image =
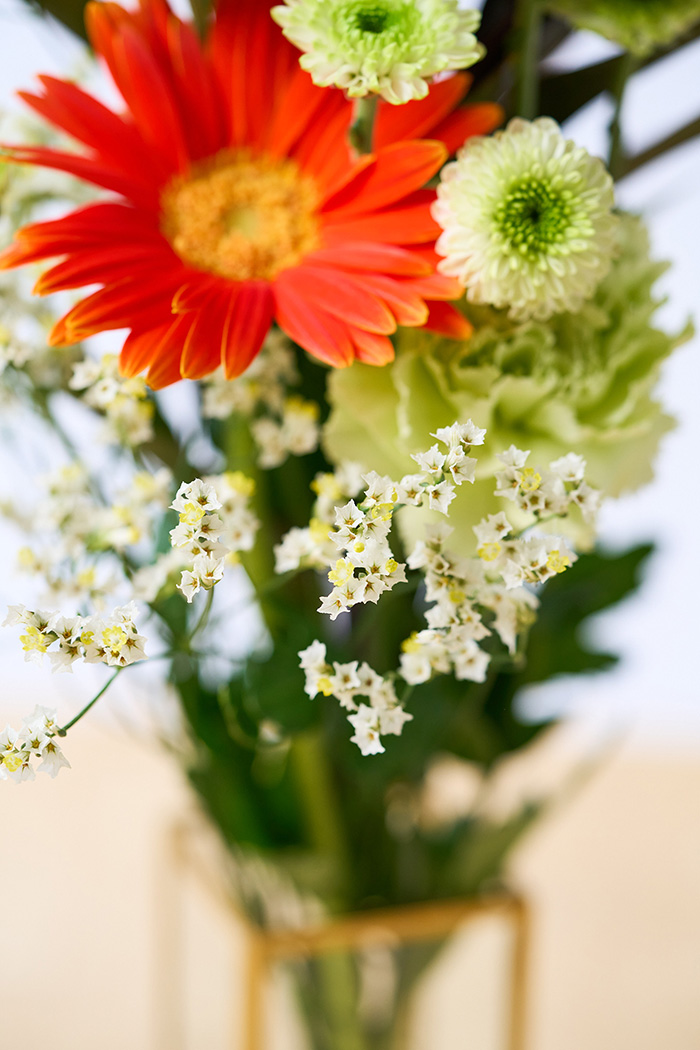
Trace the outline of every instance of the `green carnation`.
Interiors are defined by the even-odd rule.
[[[617,43],[634,54],[642,57],[661,47],[670,44],[700,20],[700,2],[695,0],[591,0],[550,0],[547,6],[555,13],[564,16],[577,27],[591,30]]]
[[[468,342],[449,341],[421,330],[401,330],[394,364],[378,369],[358,364],[330,376],[329,394],[333,409],[325,430],[324,447],[333,462],[353,459],[395,478],[412,470],[411,454],[425,447],[426,434],[453,421],[470,419],[487,430],[487,444],[480,458],[475,486],[463,486],[450,511],[450,521],[471,538],[470,527],[484,515],[503,508],[493,493],[494,454],[512,444],[532,451],[529,462],[545,465],[571,450],[586,457],[588,481],[609,496],[632,490],[649,481],[660,437],[673,425],[652,396],[661,362],[689,332],[671,336],[653,326],[652,320],[659,303],[651,289],[666,265],[650,261],[647,231],[639,219],[625,214],[618,228],[619,252],[607,276],[577,314],[560,314],[545,322],[511,323],[504,314],[487,307],[466,307],[477,330]]]

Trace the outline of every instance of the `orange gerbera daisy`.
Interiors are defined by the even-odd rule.
[[[26,226],[0,257],[2,269],[62,256],[36,283],[37,294],[98,284],[103,286],[73,307],[51,330],[50,345],[68,346],[105,329],[131,329],[121,352],[121,371],[132,376],[148,368],[149,385],[158,389],[182,377],[201,378],[222,364],[229,378],[240,374],[255,357],[273,320],[300,346],[327,363],[342,367],[355,359],[382,365],[394,356],[390,335],[398,325],[432,327],[452,335],[469,334],[465,320],[445,301],[459,297],[460,285],[437,272],[434,242],[439,230],[429,211],[435,193],[423,187],[466,137],[493,129],[502,119],[499,106],[485,104],[455,110],[471,83],[465,74],[434,84],[427,99],[397,107],[379,105],[373,154],[356,158],[344,143],[353,108],[339,90],[318,88],[298,65],[298,53],[270,18],[268,0],[222,0],[205,42],[161,0],[143,0],[133,13],[113,3],[90,3],[86,21],[95,52],[102,56],[128,108],[118,115],[70,82],[43,76],[43,94],[21,93],[31,107],[88,149],[79,154],[28,146],[7,147],[10,159],[66,171],[117,195],[116,199],[87,205],[60,219]]]

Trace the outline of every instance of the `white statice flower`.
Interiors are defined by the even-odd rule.
[[[583,480],[586,464],[582,457],[571,453],[551,463],[548,468],[525,466],[530,451],[524,451],[512,446],[498,457],[504,465],[504,469],[495,472],[497,487],[494,494],[507,499],[522,511],[536,515],[538,519],[545,517],[565,517],[572,505],[578,506],[587,521],[593,521],[598,511],[601,499],[600,493],[593,489]],[[487,544],[483,556],[488,560],[499,553]],[[481,531],[476,535],[481,538]]]
[[[578,506],[585,521],[590,522],[595,521],[597,515],[602,501],[602,495],[600,491],[593,488],[584,481],[582,481],[571,491],[569,496],[570,502]]]
[[[550,470],[560,478],[563,482],[576,483],[583,481],[586,466],[586,462],[583,457],[572,452],[550,463]]]
[[[144,637],[139,634],[134,621],[137,611],[135,602],[115,609],[109,617],[66,617],[60,613],[33,612],[21,606],[12,606],[3,625],[19,625],[25,632],[19,636],[27,660],[40,663],[47,654],[54,671],[71,671],[73,663],[80,658],[90,663],[102,662],[112,666],[124,666],[146,658]]]
[[[381,741],[379,713],[375,709],[362,703],[356,713],[348,715],[348,719],[355,731],[350,740],[357,745],[364,756],[384,753],[385,749]]]
[[[356,526],[363,518],[351,497],[356,497],[363,487],[363,468],[359,464],[347,462],[340,465],[335,472],[317,474],[310,487],[316,495],[312,518],[307,528],[292,527],[274,549],[276,562],[275,570],[278,574],[305,568],[327,569],[337,557],[338,538],[352,533],[344,533],[343,528]],[[346,526],[344,522],[338,523],[338,513],[341,509],[350,517]]]
[[[285,36],[303,52],[299,62],[317,85],[341,87],[351,98],[379,93],[388,103],[399,104],[426,97],[429,90],[429,80],[438,73],[470,67],[482,57],[486,50],[475,37],[481,18],[479,11],[461,9],[458,0],[286,0],[286,4],[272,8],[271,15],[282,28]]]
[[[435,246],[441,256],[440,271],[456,277],[465,285],[468,301],[508,309],[510,318],[545,320],[556,313],[577,311],[607,273],[613,258],[618,220],[612,211],[614,203],[612,180],[601,161],[563,136],[559,127],[552,119],[543,117],[531,122],[516,118],[504,130],[489,137],[476,136],[468,140],[455,161],[443,169],[432,214],[443,230]]]
[[[512,446],[498,455],[502,469],[495,471],[499,494],[516,514],[517,526],[504,510],[486,517],[474,527],[476,553],[471,557],[457,556],[447,545],[453,530],[444,520],[426,525],[423,539],[416,541],[403,565],[394,558],[389,541],[395,512],[414,514],[413,508],[438,509],[447,515],[456,486],[473,478],[470,448],[483,442],[484,432],[470,421],[442,428],[433,435],[448,451],[435,446],[413,457],[422,472],[395,480],[369,471],[359,477],[365,489],[348,498],[335,474],[318,475],[313,487],[319,498],[314,509],[326,517],[311,524],[320,531],[317,544],[312,538],[312,528],[291,530],[276,550],[278,571],[319,565],[313,560],[325,548],[329,592],[322,596],[319,611],[333,620],[359,603],[375,602],[388,590],[407,579],[406,569],[422,574],[426,626],[404,640],[397,670],[383,676],[359,661],[328,663],[325,644],[317,641],[299,654],[307,696],[335,696],[354,729],[352,740],[367,755],[384,751],[383,736],[400,733],[411,717],[397,697],[395,682],[402,679],[410,688],[422,685],[437,675],[451,674],[459,681],[485,682],[500,644],[513,657],[517,652],[519,640],[533,622],[539,602],[535,589],[573,565],[577,556],[563,537],[531,531],[557,517],[565,518],[576,508],[588,513],[597,507],[598,496],[585,482],[585,460],[572,453],[550,463],[548,469],[528,465],[529,451]]]
[[[441,474],[446,457],[439,449],[437,445],[433,445],[428,451],[412,455],[412,457],[425,473],[430,474]]]
[[[505,547],[505,563],[500,570],[506,589],[517,588],[524,584],[540,584],[555,575],[562,573],[577,560],[577,556],[562,537],[535,535],[537,534],[508,541]]]
[[[74,365],[73,375],[68,385],[71,389],[80,392],[85,403],[105,416],[106,424],[104,435],[107,441],[134,447],[144,444],[153,438],[154,403],[148,398],[148,388],[143,377],[122,377],[119,368],[118,355],[106,354],[100,361],[85,359]]]
[[[289,394],[289,388],[300,383],[291,341],[279,331],[273,329],[267,336],[261,351],[243,375],[231,380],[226,379],[221,369],[203,382],[203,396],[202,413],[205,418],[225,419],[235,413],[249,419],[250,432],[258,450],[258,465],[267,470],[281,465],[289,455],[305,455],[317,450],[320,434],[319,420],[320,409],[317,403]]]
[[[431,436],[438,438],[438,440],[447,445],[450,450],[459,449],[466,453],[473,445],[484,445],[486,430],[478,427],[471,419],[463,423],[456,422],[447,427],[438,428]]]
[[[373,471],[363,474],[364,495],[335,506],[331,538],[342,556],[329,564],[328,580],[334,585],[330,593],[322,597],[319,610],[333,619],[359,603],[376,602],[385,591],[406,580],[405,566],[395,560],[388,540],[394,512],[404,500],[408,505],[421,506],[447,515],[449,506],[456,494],[456,486],[474,481],[476,461],[464,453],[473,444],[482,442],[484,433],[470,421],[444,428],[436,435],[449,451],[443,452],[436,444],[426,451],[412,455],[423,473],[405,476],[398,481]],[[323,487],[337,483],[333,475],[321,475]],[[277,562],[286,565],[288,560]]]
[[[178,588],[190,604],[201,589],[209,590],[223,578],[226,561],[235,562],[239,552],[252,549],[259,523],[249,504],[255,488],[254,482],[240,472],[228,472],[182,484],[171,507],[179,512],[179,524],[170,532],[171,546],[187,555]]]
[[[138,631],[134,622],[135,605],[131,602],[129,605],[115,610],[111,616],[106,618],[94,617],[86,624],[81,637],[85,650],[84,660],[88,663],[104,663],[109,666],[124,667],[146,658],[145,647],[146,640]]]
[[[175,498],[171,504],[172,509],[176,510],[184,521],[200,521],[206,513],[218,510],[221,504],[213,485],[201,479],[196,479],[189,483],[183,482],[180,486]]]
[[[188,560],[187,554],[177,549],[173,549],[157,557],[155,561],[136,570],[131,578],[131,591],[134,598],[145,602],[154,602],[176,574],[181,573]]]
[[[62,768],[70,768],[70,764],[61,749],[57,741],[57,736],[60,731],[55,711],[39,706],[29,716],[25,717],[21,730],[17,731],[8,725],[0,734],[0,779],[10,779],[20,782],[34,779],[36,772],[47,772],[53,779]]]
[[[335,662],[331,666],[327,661],[325,645],[316,639],[309,647],[299,652],[300,664],[305,673],[305,691],[309,697],[313,698],[320,694],[324,696],[334,696],[342,708],[348,711],[348,720],[356,731],[350,740],[357,744],[364,755],[382,753],[384,748],[381,742],[381,735],[401,735],[404,725],[414,717],[404,709],[397,696],[392,680],[379,674],[365,662],[358,664],[357,660],[343,664]],[[369,703],[358,701],[358,697],[365,697]]]

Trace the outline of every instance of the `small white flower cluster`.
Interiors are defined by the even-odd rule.
[[[71,390],[84,391],[82,397],[86,404],[103,414],[106,418],[105,441],[135,447],[151,440],[153,436],[152,422],[154,413],[154,403],[148,399],[147,385],[143,377],[124,378],[120,373],[118,355],[106,354],[99,361],[87,358],[75,365],[73,376],[69,383]]]
[[[137,611],[135,602],[114,610],[110,616],[65,616],[61,614],[27,610],[23,605],[10,606],[3,626],[21,625],[25,629],[20,638],[26,661],[41,663],[45,654],[48,655],[53,671],[72,672],[72,664],[81,658],[87,663],[103,663],[109,666],[124,667],[146,658],[144,636],[139,634],[134,621]]]
[[[182,484],[171,507],[179,513],[179,524],[170,533],[172,547],[187,552],[189,568],[183,571],[178,588],[190,603],[201,589],[209,590],[223,578],[226,559],[235,563],[237,553],[253,546],[259,521],[248,505],[254,490],[254,481],[239,472],[229,472]]]
[[[0,376],[9,364],[20,369],[31,359],[33,352],[29,344],[17,338],[15,330],[7,327],[0,318]]]
[[[273,331],[268,336],[262,350],[242,376],[228,381],[220,371],[204,382],[202,411],[205,418],[226,419],[234,412],[251,419],[250,429],[258,450],[258,463],[264,470],[282,465],[289,454],[300,456],[315,451],[319,440],[319,406],[314,402],[288,393],[288,388],[300,382],[290,341],[281,332]]]
[[[497,488],[495,494],[507,498],[523,510],[538,516],[566,516],[572,504],[578,506],[586,522],[594,521],[600,507],[601,494],[586,483],[584,477],[586,463],[582,456],[571,453],[551,462],[547,471],[526,466],[530,450],[521,450],[512,445],[509,449],[498,456],[504,466],[503,470],[496,472]]]
[[[31,519],[36,538],[34,542],[21,548],[18,555],[19,567],[24,571],[44,578],[49,585],[44,601],[53,604],[62,604],[67,601],[99,607],[118,586],[118,577],[99,571],[98,555],[106,551],[123,552],[127,547],[140,543],[151,534],[154,520],[169,504],[173,477],[165,467],[156,472],[138,471],[132,477],[127,487],[118,492],[114,503],[108,504],[102,501],[102,495],[93,489],[84,465],[73,463],[46,478],[47,496],[39,502]],[[2,512],[11,517],[26,531],[28,523],[15,514],[11,505],[2,505]]]
[[[70,764],[64,755],[56,739],[59,732],[55,711],[43,707],[37,706],[33,712],[23,720],[22,730],[17,731],[8,725],[0,734],[0,779],[10,779],[19,782],[35,779],[36,771],[45,772],[54,778],[62,767],[70,768]],[[40,761],[40,765],[35,769],[36,761]]]
[[[366,488],[359,506],[353,499],[335,511],[335,527],[329,537],[342,555],[328,573],[328,579],[334,586],[330,593],[322,598],[319,610],[334,619],[358,603],[377,602],[381,594],[406,580],[405,565],[396,561],[388,542],[394,511],[400,505],[421,506],[447,514],[449,505],[456,495],[456,487],[466,481],[474,482],[476,460],[467,454],[473,445],[482,444],[485,432],[469,422],[439,429],[434,435],[447,448],[445,453],[435,444],[426,452],[417,454],[412,457],[423,470],[419,473],[404,476],[399,483],[373,472],[362,475]]]
[[[539,601],[532,587],[569,568],[577,558],[564,539],[553,535],[526,535],[532,528],[554,517],[565,518],[575,506],[591,517],[599,505],[599,494],[584,482],[585,460],[572,453],[551,463],[549,471],[537,471],[526,466],[529,452],[512,447],[499,456],[504,469],[496,472],[497,492],[531,520],[517,531],[504,512],[490,515],[474,527],[477,542],[476,557],[458,557],[445,546],[453,530],[444,522],[427,526],[424,540],[417,541],[407,558],[406,566],[424,576],[427,627],[414,633],[403,644],[398,671],[382,679],[364,664],[327,665],[324,646],[318,641],[300,654],[308,695],[333,695],[353,712],[349,719],[357,731],[354,739],[366,755],[382,750],[380,734],[399,733],[407,716],[394,714],[397,702],[393,682],[398,673],[411,687],[427,682],[436,674],[453,674],[457,680],[484,682],[491,664],[492,652],[481,644],[495,634],[513,657],[520,633],[532,624]],[[482,444],[486,433],[470,421],[439,429],[434,435],[447,449],[443,451],[437,446],[414,456],[423,473],[403,477],[399,483],[372,473],[361,476],[367,486],[362,503],[331,504],[335,522],[325,542],[345,552],[328,574],[334,590],[322,600],[319,611],[335,617],[358,602],[376,602],[381,594],[405,577],[405,566],[395,562],[387,539],[394,511],[400,506],[428,507],[447,515],[456,485],[474,478],[476,460],[467,455],[473,445]],[[356,705],[355,694],[368,696],[371,703]],[[306,564],[317,564],[307,555]]]
[[[381,735],[400,735],[406,722],[412,720],[413,716],[405,711],[397,697],[392,679],[378,674],[366,662],[359,665],[357,661],[345,664],[334,662],[332,666],[326,662],[326,646],[317,640],[299,654],[300,664],[306,675],[305,691],[312,699],[320,693],[325,696],[334,696],[345,710],[349,711],[348,720],[355,730],[351,739],[360,749],[363,755],[383,753],[385,749],[381,740]],[[369,703],[358,702],[357,697],[366,697]]]
[[[363,487],[363,469],[359,464],[347,462],[343,464],[332,473],[319,473],[310,486],[317,497],[309,527],[294,527],[287,532],[274,550],[276,560],[275,571],[280,574],[304,568],[328,569],[338,551],[332,539],[336,511],[343,503],[359,494]]]
[[[530,622],[539,600],[523,587],[507,593],[502,577],[496,572],[489,573],[485,564],[477,558],[458,558],[444,546],[453,530],[444,523],[426,528],[426,539],[417,542],[407,560],[409,568],[424,573],[426,599],[431,605],[425,614],[428,627],[411,635],[403,644],[399,673],[411,686],[426,682],[435,674],[453,673],[456,679],[483,682],[492,656],[478,644],[495,631],[510,651],[514,653],[519,631]],[[483,620],[485,610],[495,614],[491,630]]]

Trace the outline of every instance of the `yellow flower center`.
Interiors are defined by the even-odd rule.
[[[187,502],[179,515],[179,519],[182,524],[193,525],[197,525],[204,518],[206,513],[204,508],[192,502]]]
[[[521,475],[520,487],[523,492],[531,492],[535,491],[540,487],[542,480],[541,475],[532,468],[526,468],[522,470]]]
[[[569,557],[560,553],[559,551],[553,551],[548,555],[547,562],[548,568],[555,573],[559,574],[563,572],[571,565],[571,561]]]
[[[25,634],[20,636],[20,641],[25,652],[30,652],[35,650],[41,652],[46,652],[50,641],[34,626],[28,626]]]
[[[15,772],[23,765],[25,756],[24,756],[18,751],[13,751],[4,755],[2,759],[5,765],[11,772]]]
[[[102,633],[102,647],[114,656],[119,655],[124,645],[128,640],[127,635],[123,628],[118,625],[113,626],[105,629]]]
[[[477,553],[480,558],[485,561],[492,561],[496,559],[501,551],[501,544],[497,541],[491,541],[489,542],[485,542],[478,548]]]
[[[272,279],[281,271],[296,264],[301,257],[318,246],[317,193],[314,183],[300,172],[293,160],[249,156],[246,152],[226,150],[192,167],[188,176],[176,176],[161,195],[161,230],[179,256],[192,266],[236,281]]]

